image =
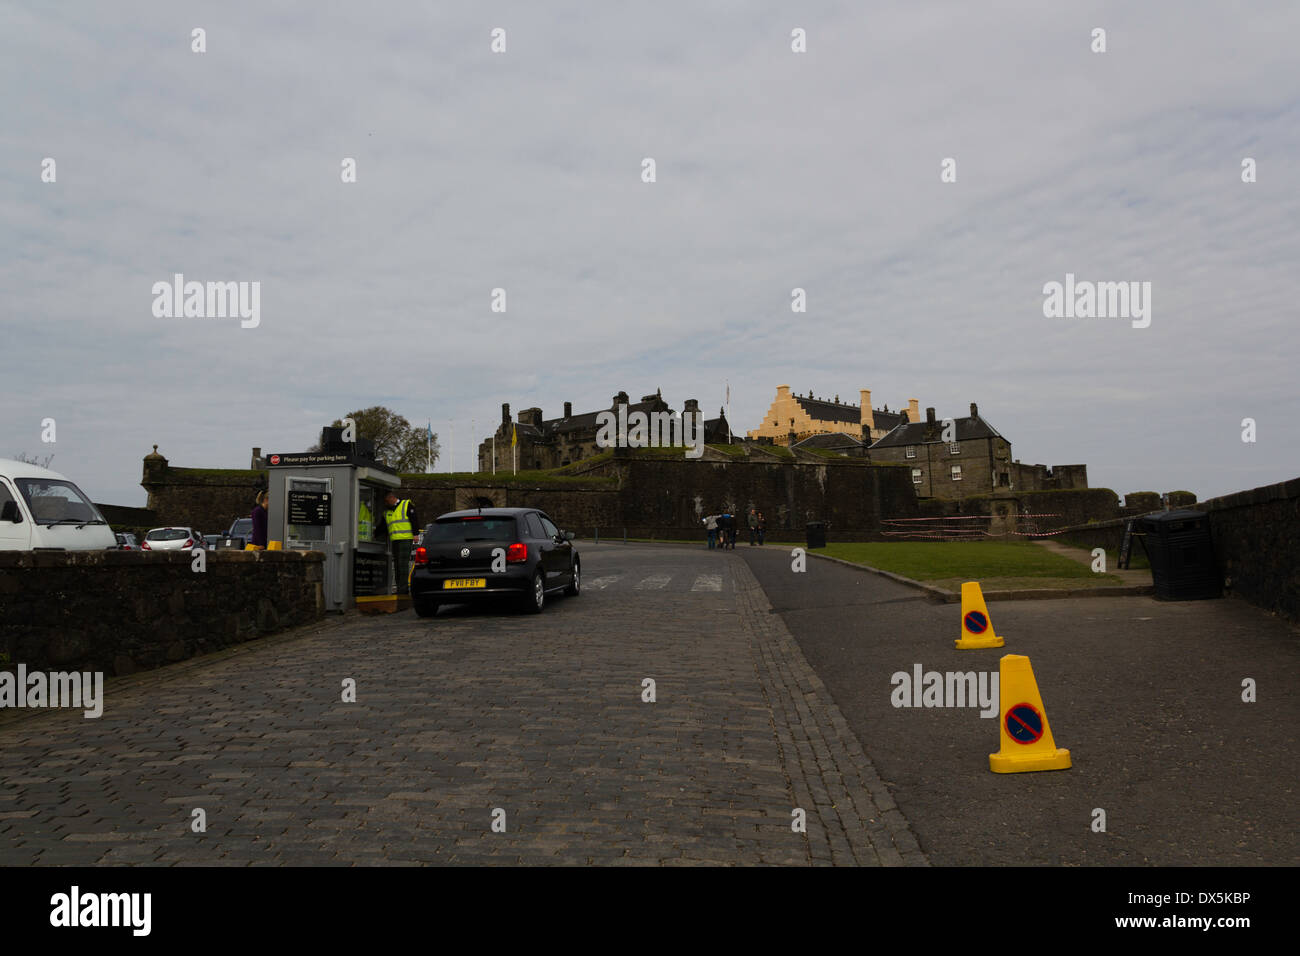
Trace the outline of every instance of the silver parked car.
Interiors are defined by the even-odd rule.
[[[141,545],[142,550],[190,550],[196,546],[201,548],[205,547],[203,537],[195,528],[183,527],[168,527],[153,529],[147,533]]]

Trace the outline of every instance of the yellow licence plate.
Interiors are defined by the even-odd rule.
[[[462,589],[485,588],[486,584],[485,579],[479,578],[471,579],[449,579],[444,581],[444,589]]]

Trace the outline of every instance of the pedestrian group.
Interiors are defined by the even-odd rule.
[[[734,550],[737,538],[737,518],[732,512],[725,510],[720,513],[707,515],[703,520],[707,536],[707,547],[711,549]],[[763,546],[766,527],[764,514],[751,507],[746,518],[746,524],[748,528],[750,546]]]

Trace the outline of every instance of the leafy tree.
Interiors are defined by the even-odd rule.
[[[352,419],[356,426],[356,436],[374,441],[376,456],[401,473],[423,473],[429,458],[426,428],[411,425],[406,418],[383,406],[374,406],[369,408],[350,412],[346,417]],[[432,456],[435,462],[440,453],[437,433],[433,433]],[[335,419],[331,427],[344,427],[343,419]],[[308,451],[316,452],[322,449],[318,440]]]

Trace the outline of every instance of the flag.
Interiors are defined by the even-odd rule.
[[[517,430],[516,426],[512,425],[512,439],[511,443],[512,447],[517,446]]]
[[[427,426],[427,441],[431,444],[433,438],[431,428],[431,420]]]

